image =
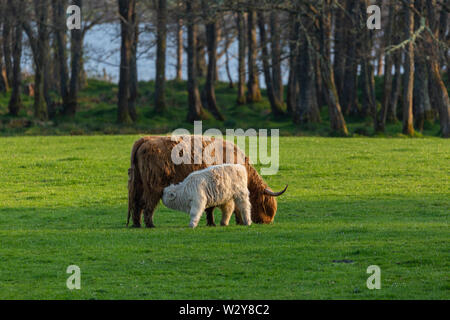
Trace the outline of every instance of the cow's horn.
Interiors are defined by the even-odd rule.
[[[264,191],[265,194],[276,197],[282,195],[286,190],[288,186],[287,184],[286,186],[282,191],[278,192],[273,192],[266,188]]]

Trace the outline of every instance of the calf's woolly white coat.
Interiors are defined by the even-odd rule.
[[[251,225],[251,205],[249,199],[249,192],[247,188],[247,172],[245,166],[238,164],[223,164],[209,167],[205,169],[192,172],[180,183],[175,185],[173,184],[165,188],[163,193],[162,200],[164,205],[172,209],[185,212],[190,214],[190,227],[195,228],[199,221],[204,210],[211,207],[219,207],[222,212],[222,216],[221,225],[227,226],[235,207],[241,214],[245,225]]]

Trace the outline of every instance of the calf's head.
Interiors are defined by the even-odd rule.
[[[164,188],[162,198],[163,203],[167,206],[175,201],[177,197],[176,187],[173,185],[169,185],[168,187]]]

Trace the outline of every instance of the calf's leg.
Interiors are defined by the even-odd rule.
[[[205,209],[205,204],[200,202],[193,202],[191,206],[190,213],[190,223],[189,225],[191,228],[195,228],[198,224],[202,214]]]
[[[235,198],[234,202],[236,207],[241,214],[242,219],[244,225],[251,225],[252,222],[251,217],[251,206],[247,193],[247,195],[240,196],[236,198]]]
[[[221,226],[228,226],[229,222],[230,219],[234,209],[235,208],[234,201],[229,201],[221,206],[222,215]]]

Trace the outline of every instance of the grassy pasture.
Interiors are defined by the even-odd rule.
[[[206,227],[204,215],[198,229],[188,229],[188,216],[160,206],[155,215],[156,229],[125,229],[127,196],[126,187],[130,148],[137,135],[119,136],[12,137],[0,139],[0,299],[348,299],[450,299],[450,234],[449,223],[450,201],[450,143],[442,139],[314,138],[280,137],[280,170],[278,175],[264,177],[270,186],[277,190],[289,182],[289,190],[279,200],[279,210],[273,225]],[[377,264],[381,269],[382,290],[368,290],[366,286],[366,268]],[[66,267],[73,263],[81,268],[81,290],[66,289]],[[216,220],[221,218],[216,210]]]

